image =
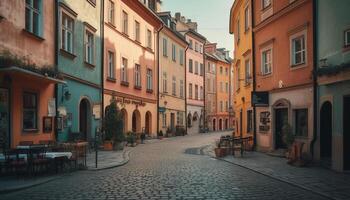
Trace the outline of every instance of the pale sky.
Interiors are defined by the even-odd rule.
[[[229,34],[229,23],[230,9],[234,1],[235,0],[163,0],[162,11],[171,11],[171,15],[174,17],[175,13],[179,12],[188,19],[192,19],[192,21],[198,22],[198,32],[207,38],[211,42],[218,43],[218,49],[223,47],[230,50],[230,55],[232,58],[233,43],[233,35]]]

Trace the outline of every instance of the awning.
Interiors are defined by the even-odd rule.
[[[66,82],[60,79],[49,77],[51,76],[47,76],[40,74],[36,73],[32,71],[18,67],[12,66],[10,67],[0,68],[0,72],[6,72],[10,74],[21,74],[25,76],[29,76],[44,80],[55,83],[59,83],[66,84]]]

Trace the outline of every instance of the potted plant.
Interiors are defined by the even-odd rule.
[[[162,138],[163,140],[163,134],[162,130],[160,130],[157,135],[159,137],[157,138],[161,140]]]
[[[128,146],[130,146],[135,147],[136,145],[136,133],[130,131],[127,133],[127,137],[126,138]]]
[[[222,148],[220,140],[219,140],[217,141],[216,142],[216,148],[214,149],[215,153],[215,156],[218,157],[222,157],[226,156],[226,149],[224,148]]]
[[[104,132],[104,149],[107,150],[115,150],[115,149],[119,150],[123,148],[123,143],[125,139],[122,131],[123,129],[123,123],[120,110],[118,108],[116,100],[113,98],[111,101],[110,105],[106,107],[106,111],[105,117],[103,122]]]

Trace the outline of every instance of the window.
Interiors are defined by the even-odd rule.
[[[211,65],[213,66],[212,69],[213,73],[216,74],[216,64]]]
[[[173,76],[172,81],[172,95],[176,96],[176,78],[177,77]]]
[[[124,34],[128,35],[128,15],[124,10],[123,13],[123,19],[122,17],[123,21],[122,25],[123,23],[123,29],[122,30]]]
[[[180,49],[180,65],[182,66],[184,63],[184,53],[183,49]]]
[[[148,29],[147,32],[147,47],[151,49],[152,49],[152,35],[151,30]]]
[[[140,23],[137,21],[135,21],[135,40],[139,42],[140,42]]]
[[[245,63],[245,83],[246,85],[250,84],[251,77],[251,73],[250,60],[246,60]]]
[[[23,117],[22,126],[24,131],[27,131],[34,130],[38,129],[37,124],[38,115],[37,117],[38,108],[38,101],[37,94],[33,93],[25,92],[23,94]]]
[[[296,136],[300,136],[307,137],[308,135],[308,110],[306,109],[296,109],[295,111],[294,109],[295,119],[295,134]]]
[[[267,8],[268,7],[271,5],[271,0],[262,0],[262,5],[263,9]]]
[[[184,81],[182,80],[180,80],[180,97],[183,98],[184,96]]]
[[[240,88],[240,67],[238,64],[237,68],[236,79],[236,89],[239,90]]]
[[[189,72],[192,73],[193,73],[193,60],[191,59],[189,59]]]
[[[228,68],[226,66],[225,71],[225,75],[228,76]]]
[[[237,23],[237,44],[239,42],[240,38],[240,21],[238,18]]]
[[[25,29],[30,32],[36,35],[40,36],[41,34],[42,9],[42,0],[26,0],[25,13]]]
[[[209,78],[207,78],[207,83],[206,81],[207,88],[207,92],[211,92],[211,83],[210,85],[211,82]]]
[[[228,101],[225,101],[225,111],[228,112]]]
[[[189,43],[189,48],[192,49],[193,49],[193,42],[190,38]]]
[[[198,85],[195,85],[195,99],[198,100],[199,98],[198,93],[199,95],[198,90]]]
[[[172,46],[172,60],[176,62],[176,47],[173,43]]]
[[[220,101],[220,112],[223,112],[223,101]]]
[[[168,56],[167,49],[168,51],[167,47],[168,49],[167,44],[167,39],[165,38],[163,38],[163,56],[167,57]]]
[[[192,88],[193,90],[192,85],[190,82],[189,87],[189,99],[192,99],[193,97],[193,95]]]
[[[224,67],[220,66],[220,73],[222,76],[223,72],[223,68]]]
[[[85,61],[90,64],[94,64],[94,34],[90,31],[86,29],[85,32]]]
[[[350,46],[350,29],[348,30],[346,30],[344,34],[345,34],[345,38],[344,36],[345,40],[345,47],[346,47]]]
[[[165,72],[163,72],[163,92],[166,93],[167,93],[167,73]]]
[[[204,87],[200,86],[200,100],[203,100],[204,99],[204,95],[203,88]]]
[[[220,92],[224,92],[223,86],[223,82],[220,82]]]
[[[245,9],[244,13],[245,17],[245,31],[247,31],[248,30],[250,25],[250,20],[249,22],[250,18],[249,20],[250,16],[249,18],[249,7],[248,5]]]
[[[203,76],[204,74],[204,67],[202,63],[200,65],[200,75]]]
[[[199,62],[195,61],[195,74],[198,74],[198,63]]]
[[[108,51],[108,75],[107,73],[108,78],[115,79],[115,68],[114,53],[110,51]]]
[[[179,125],[183,125],[184,123],[183,124],[184,118],[184,113],[179,111],[178,113],[177,111],[177,124]]]
[[[253,129],[253,114],[252,110],[248,110],[247,113],[247,133],[251,133]]]
[[[128,82],[127,72],[128,68],[128,60],[126,58],[122,58],[122,62],[121,73],[121,81],[124,82]]]
[[[195,42],[195,51],[198,52],[198,44],[199,43]]]
[[[74,19],[67,15],[66,13],[62,12],[61,27],[61,48],[66,51],[70,53],[73,53],[74,27]]]
[[[136,87],[141,87],[141,66],[139,64],[135,64],[134,75],[134,83]]]
[[[203,46],[201,45],[199,45],[199,51],[202,55],[203,53]]]
[[[166,113],[163,113],[162,116],[162,123],[163,127],[167,127],[167,118]]]
[[[306,53],[305,43],[305,39],[304,34],[303,36],[292,39],[292,65],[298,65],[303,64],[305,63]]]
[[[109,0],[108,11],[108,22],[114,25],[115,23],[114,19],[115,17],[115,9],[114,2],[111,0]]]
[[[229,93],[229,85],[226,81],[225,88],[226,93]]]
[[[146,73],[147,79],[147,90],[153,90],[153,74],[151,69],[147,69],[147,75]]]
[[[272,71],[272,49],[268,49],[262,52],[262,75],[266,75],[271,73]]]
[[[210,73],[211,71],[211,66],[209,61],[207,64],[207,70],[208,72],[206,73]]]

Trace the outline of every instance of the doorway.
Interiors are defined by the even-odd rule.
[[[82,138],[79,138],[87,141],[88,138],[90,134],[89,130],[90,120],[89,122],[90,116],[90,104],[88,100],[86,99],[82,99],[80,103],[79,110],[79,131],[81,135]]]
[[[287,122],[288,124],[288,109],[286,108],[277,108],[279,109],[275,109],[275,149],[283,149],[287,148],[287,146],[284,142],[282,136],[282,131],[283,127]]]
[[[170,127],[172,132],[175,132],[175,113],[171,113],[170,118]]]
[[[222,119],[219,119],[219,130],[222,131]]]
[[[0,88],[0,152],[1,152],[5,149],[11,148],[10,147],[10,102],[9,97],[10,99],[9,93],[9,89],[4,88]]]
[[[216,131],[216,119],[213,119],[213,131]]]
[[[135,133],[140,133],[141,131],[141,121],[140,112],[138,110],[134,110],[132,116],[132,131]]]
[[[347,96],[343,98],[343,140],[343,156],[344,170],[350,170],[350,113],[350,96]]]
[[[331,165],[332,151],[332,105],[331,103],[327,101],[322,105],[320,113],[320,156],[322,163],[328,167],[332,166]]]
[[[152,132],[151,128],[152,126],[152,116],[151,112],[147,111],[145,117],[145,133],[146,135],[150,135]]]

